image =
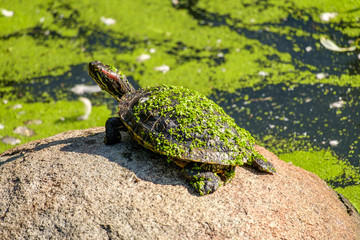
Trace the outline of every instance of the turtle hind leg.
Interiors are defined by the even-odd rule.
[[[261,155],[256,154],[253,158],[250,164],[253,167],[259,170],[259,171],[271,173],[276,173],[276,171],[273,165],[268,161]]]
[[[122,122],[119,117],[111,117],[106,121],[105,128],[106,129],[105,132],[104,143],[107,145],[112,145],[121,142],[121,135],[120,131],[122,130],[126,130],[126,128]]]
[[[222,184],[223,183],[221,179],[216,173],[207,171],[204,171],[193,166],[192,167],[190,163],[188,167],[188,165],[184,167],[183,171],[182,171],[184,176],[189,180],[190,184],[194,189],[197,192],[201,195],[204,195],[212,193],[218,189]]]

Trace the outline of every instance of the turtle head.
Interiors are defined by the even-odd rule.
[[[119,101],[124,94],[131,92],[135,92],[134,88],[129,82],[124,74],[120,71],[114,67],[109,65],[105,65],[99,61],[89,62],[88,71],[89,75],[91,76],[100,87],[101,89],[106,91],[109,93]]]

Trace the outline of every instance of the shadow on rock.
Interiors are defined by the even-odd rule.
[[[81,136],[76,136],[76,132],[70,132],[64,133],[64,137],[60,138],[55,136],[45,140],[40,140],[32,142],[31,146],[21,147],[17,147],[6,152],[1,155],[10,157],[2,163],[0,159],[0,166],[19,158],[27,159],[26,154],[46,150],[53,153],[50,157],[57,157],[56,151],[63,151],[68,152],[86,154],[87,158],[83,158],[84,162],[95,157],[92,156],[100,156],[134,173],[136,177],[142,180],[151,182],[155,184],[172,185],[184,185],[192,193],[197,195],[188,185],[181,173],[181,168],[171,162],[169,164],[166,157],[152,152],[137,144],[127,133],[123,132],[123,139],[121,143],[109,146],[103,143],[104,135],[103,131],[99,132],[99,129],[89,129],[86,133]],[[57,140],[50,141],[56,137]],[[77,154],[71,157],[79,156]],[[67,135],[73,134],[72,137]]]

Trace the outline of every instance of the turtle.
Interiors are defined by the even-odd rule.
[[[159,154],[167,156],[168,160],[181,167],[181,171],[197,194],[204,195],[215,192],[219,187],[228,183],[234,178],[236,166],[248,165],[262,172],[272,174],[276,172],[274,166],[263,156],[254,149],[255,141],[248,131],[238,126],[233,118],[228,115],[221,107],[201,93],[181,86],[162,85],[142,88],[136,90],[121,71],[110,65],[106,65],[99,61],[89,62],[88,70],[89,74],[101,88],[113,96],[119,103],[118,117],[111,117],[106,121],[104,143],[110,145],[121,142],[121,131],[127,131],[134,140],[147,149]]]

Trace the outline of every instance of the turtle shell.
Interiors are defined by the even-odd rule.
[[[237,126],[233,118],[227,115],[223,109],[205,96],[197,92],[181,87],[161,85],[163,86],[151,87],[141,89],[133,93],[127,93],[120,99],[119,106],[119,116],[136,141],[147,148],[176,160],[201,162],[205,163],[227,165],[241,165],[249,161],[256,157],[264,158],[254,150],[254,140],[247,131]]]

